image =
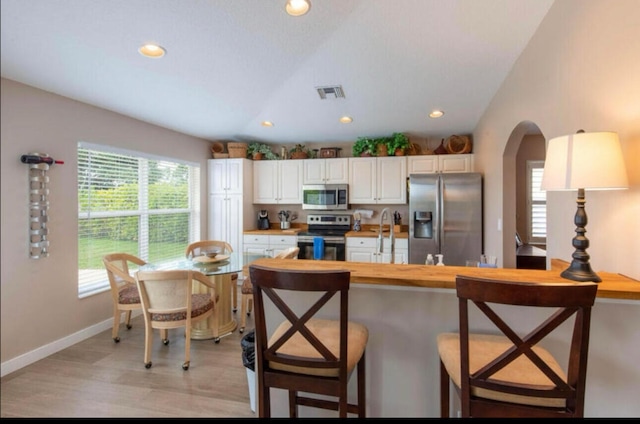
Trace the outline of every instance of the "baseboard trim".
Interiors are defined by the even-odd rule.
[[[35,362],[91,337],[112,328],[113,322],[113,317],[104,321],[84,329],[58,340],[11,359],[0,364],[0,378]],[[134,311],[132,317],[140,315],[140,311]]]

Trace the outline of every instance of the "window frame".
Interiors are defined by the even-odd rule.
[[[526,172],[527,180],[526,184],[527,190],[527,243],[535,245],[546,245],[546,210],[547,202],[546,191],[539,188],[535,191],[533,185],[537,180],[538,184],[542,179],[544,168],[544,160],[527,160],[526,162],[527,174]],[[539,207],[543,206],[545,210],[545,216],[544,220],[545,226],[544,236],[534,235],[534,207]],[[533,197],[539,197],[540,195],[544,195],[544,200],[537,199]],[[539,173],[539,176],[534,176],[534,172]]]
[[[183,214],[188,214],[188,243],[198,240],[200,232],[200,195],[201,167],[199,163],[161,156],[110,146],[81,141],[77,145],[77,152],[78,166],[76,170],[78,181],[77,187],[78,195],[77,205],[78,233],[77,237],[78,251],[80,250],[80,240],[82,236],[79,223],[90,215],[92,219],[138,216],[139,220],[138,229],[138,252],[126,252],[137,256],[146,261],[149,261],[149,249],[150,239],[149,218],[155,215],[176,216]],[[132,160],[136,160],[141,164],[138,168],[138,207],[132,210],[86,211],[81,211],[80,185],[81,179],[80,171],[85,168],[80,155],[80,150],[87,150],[95,152],[126,156]],[[150,161],[162,162],[174,166],[182,165],[187,167],[188,197],[186,208],[153,209],[147,202],[149,196],[148,165]],[[80,255],[78,255],[78,297],[83,298],[110,290],[108,278],[105,269],[80,269]],[[181,259],[184,254],[183,250],[179,255],[168,260]]]

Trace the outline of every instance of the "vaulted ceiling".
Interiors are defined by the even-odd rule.
[[[354,140],[359,136],[385,136],[397,131],[426,138],[471,133],[501,84],[551,6],[554,0],[313,0],[310,12],[302,17],[291,17],[284,12],[285,0],[1,0],[1,73],[3,77],[187,134],[211,140],[263,141],[269,143],[342,142]],[[148,59],[138,53],[138,46],[151,41],[163,46],[168,53],[161,59]],[[316,87],[341,86],[345,97],[321,99]],[[446,114],[437,120],[427,117],[432,109],[442,109]],[[354,118],[352,124],[342,124],[337,120],[345,114]],[[261,126],[263,120],[273,121],[274,127]]]

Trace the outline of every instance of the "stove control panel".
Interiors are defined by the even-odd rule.
[[[340,215],[320,214],[317,215],[308,215],[307,220],[307,225],[321,225],[326,226],[332,225],[339,226],[351,226],[351,215]]]

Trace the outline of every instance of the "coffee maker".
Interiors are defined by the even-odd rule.
[[[261,230],[267,230],[270,228],[270,224],[268,216],[268,211],[266,210],[260,210],[260,211],[258,215],[258,229]]]

